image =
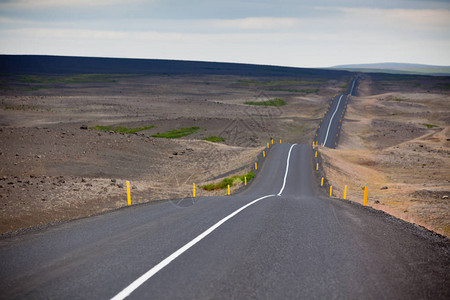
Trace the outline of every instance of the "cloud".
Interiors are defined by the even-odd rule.
[[[145,0],[15,0],[11,1],[6,1],[0,2],[0,7],[11,9],[28,9],[45,8],[68,7],[76,7],[105,6],[118,5],[122,4],[125,5],[131,2],[142,2]]]

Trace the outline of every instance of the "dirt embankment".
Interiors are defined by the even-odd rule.
[[[265,143],[272,137],[288,142],[306,142],[311,139],[327,99],[341,89],[347,80],[320,78],[315,80],[267,78],[249,78],[234,76],[115,76],[81,76],[25,76],[0,78],[0,233],[7,232],[36,225],[86,216],[121,207],[126,205],[125,180],[131,181],[132,204],[164,199],[180,199],[191,195],[193,182],[199,185],[220,181],[224,177],[244,174],[252,169],[253,164]],[[156,126],[134,134],[124,134],[79,128],[84,124],[88,127],[100,125],[125,126],[129,128]],[[156,138],[151,135],[177,129],[196,126],[200,128],[192,134],[179,139]],[[288,104],[281,107],[270,107],[246,105],[247,101],[260,102],[280,97]],[[209,192],[197,188],[197,196],[225,194],[224,190]],[[219,136],[225,139],[221,144],[202,140],[211,136]],[[232,189],[240,188],[238,183]]]
[[[334,196],[343,197],[344,185],[348,186],[348,199],[362,203],[363,199],[363,188],[366,182],[369,186],[369,205],[411,222],[419,224],[444,235],[450,236],[450,203],[448,198],[450,194],[450,93],[441,90],[420,89],[421,85],[433,83],[430,78],[423,84],[415,78],[398,82],[390,80],[388,85],[381,85],[368,76],[358,86],[358,96],[351,99],[342,127],[340,143],[337,149],[321,149],[327,179],[333,186]],[[413,92],[409,92],[408,86],[414,86]]]

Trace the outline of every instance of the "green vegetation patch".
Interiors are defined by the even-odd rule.
[[[254,102],[256,101],[249,101],[243,103],[249,105],[264,106],[275,106],[277,107],[286,105],[286,103],[283,99],[279,98],[276,98],[276,99],[264,101],[260,101]]]
[[[228,184],[231,188],[235,182],[245,182],[245,177],[247,177],[247,182],[248,182],[253,179],[255,175],[254,173],[250,171],[246,174],[241,176],[231,176],[233,177],[223,179],[221,182],[217,183],[213,183],[206,185],[200,186],[200,188],[209,191],[224,189],[228,187]]]
[[[318,93],[319,91],[319,89],[296,89],[278,88],[272,88],[268,90],[271,91],[278,91],[283,92],[300,93],[308,94],[313,93]]]
[[[422,125],[430,129],[432,128],[439,127],[438,125],[429,124],[425,123],[421,123],[420,125]]]
[[[204,138],[204,140],[212,142],[225,142],[225,139],[221,137],[215,136],[209,136],[211,137]]]
[[[104,126],[96,125],[98,126],[91,127],[88,129],[103,131],[107,132],[111,131],[119,133],[125,133],[130,134],[149,129],[156,127],[154,125],[141,127],[132,128],[128,128],[124,126],[111,126],[113,125],[108,126]]]
[[[75,75],[21,75],[16,78],[20,82],[26,83],[53,84],[67,84],[88,83],[111,82],[116,82],[117,77],[129,77],[136,76],[136,74],[79,74]]]
[[[392,100],[399,102],[404,101],[402,100],[404,99],[400,98],[397,97]]]
[[[184,128],[176,129],[163,133],[158,133],[154,135],[152,135],[152,137],[163,138],[178,138],[192,134],[197,132],[200,128],[195,126],[195,127]]]
[[[318,79],[310,80],[304,80],[300,79],[290,80],[253,80],[250,79],[246,80],[238,80],[238,84],[242,86],[253,87],[269,87],[285,85],[310,85],[321,84],[325,81],[323,80]]]

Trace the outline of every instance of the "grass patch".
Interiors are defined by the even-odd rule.
[[[400,98],[397,97],[392,100],[399,102],[404,101],[402,100],[404,99]]]
[[[245,177],[247,177],[247,182],[248,182],[253,179],[255,175],[254,173],[250,171],[246,174],[241,176],[235,176],[228,178],[223,179],[221,182],[217,183],[213,183],[206,185],[200,186],[200,189],[201,188],[208,191],[223,189],[227,188],[229,184],[231,188],[235,182],[245,182]]]
[[[17,80],[24,83],[31,83],[60,84],[83,83],[113,82],[116,82],[115,77],[118,77],[118,75],[110,74],[80,74],[76,75],[52,76],[46,75],[48,76],[32,75],[24,75],[18,76]]]
[[[124,126],[111,126],[113,125],[107,126],[102,126],[98,125],[96,126],[88,128],[94,130],[109,132],[110,131],[112,131],[118,133],[125,133],[130,134],[149,129],[156,127],[154,125],[141,127],[132,128],[128,128]]]
[[[246,174],[239,177],[239,180],[240,178],[241,182],[245,182],[245,177],[247,177],[247,182],[248,182],[254,178],[255,176],[254,172],[251,171]]]
[[[440,127],[438,125],[423,123],[419,124],[422,125],[428,128],[429,129],[437,127]]]
[[[283,99],[279,98],[276,98],[276,99],[264,101],[260,101],[254,102],[256,101],[249,101],[243,103],[249,105],[264,106],[275,106],[277,107],[286,105],[286,103]]]
[[[152,135],[152,137],[163,138],[178,138],[192,134],[198,131],[200,128],[195,126],[195,127],[184,128],[176,129],[163,133],[158,133],[154,135]]]
[[[324,80],[303,80],[297,79],[299,80],[267,80],[269,81],[263,80],[238,80],[238,84],[242,86],[253,87],[269,87],[285,85],[307,85],[322,84]]]
[[[225,139],[221,137],[215,136],[209,136],[211,137],[204,138],[204,140],[212,142],[225,142]]]
[[[272,88],[268,90],[271,91],[278,91],[283,92],[300,93],[308,94],[313,93],[318,93],[319,91],[319,89],[292,89],[276,88]]]

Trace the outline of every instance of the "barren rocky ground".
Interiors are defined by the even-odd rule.
[[[323,158],[326,177],[332,186],[335,197],[343,197],[344,185],[348,186],[348,199],[362,203],[363,199],[363,187],[367,183],[369,187],[369,205],[403,219],[426,227],[443,235],[450,236],[450,157],[450,95],[448,78],[404,76],[397,77],[390,75],[364,75],[357,89],[357,96],[351,97],[343,123],[339,146],[335,149],[320,149]]]
[[[126,206],[125,181],[132,181],[132,204],[164,199],[179,199],[190,197],[193,183],[200,185],[217,182],[228,176],[242,175],[251,170],[264,145],[272,138],[288,142],[307,143],[311,140],[329,98],[343,89],[350,78],[262,78],[235,76],[205,75],[194,76],[182,75],[172,76],[108,74],[85,75],[1,75],[0,83],[0,232],[3,233],[43,224],[82,217]],[[178,139],[154,138],[155,134],[193,126],[200,127],[195,133]],[[99,125],[125,126],[129,128],[156,126],[133,134],[87,129]],[[281,97],[288,105],[278,107],[271,107],[247,105],[247,101],[260,102]],[[208,192],[197,187],[197,195],[226,194],[224,190]],[[221,143],[203,141],[210,136],[220,136],[226,140]],[[233,190],[242,185],[235,184]]]

